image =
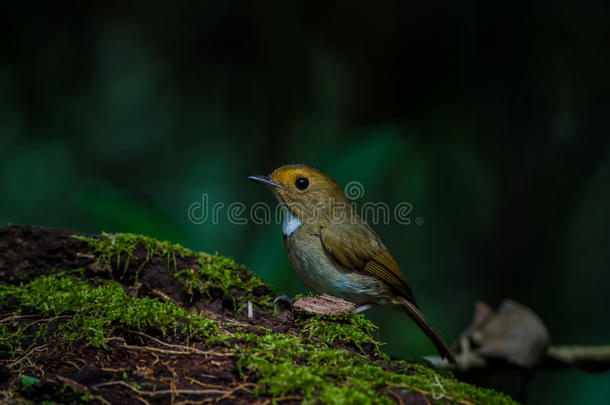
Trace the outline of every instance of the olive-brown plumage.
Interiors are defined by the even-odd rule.
[[[284,240],[289,259],[297,275],[307,287],[320,294],[332,295],[360,305],[389,305],[408,314],[411,318],[433,342],[440,354],[452,362],[456,362],[450,349],[417,308],[414,296],[399,266],[378,236],[357,213],[354,207],[341,188],[332,178],[319,170],[305,165],[289,165],[278,168],[268,176],[250,176],[251,180],[267,185],[283,205],[285,212],[283,226]]]

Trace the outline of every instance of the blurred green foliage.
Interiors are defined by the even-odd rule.
[[[116,3],[39,4],[35,9],[18,3],[8,6],[0,65],[0,223],[29,223],[94,232],[135,232],[171,240],[193,249],[222,253],[248,265],[280,291],[292,294],[306,291],[287,264],[279,225],[233,224],[226,218],[227,205],[238,200],[249,208],[257,201],[276,203],[267,191],[247,181],[248,174],[264,174],[285,163],[308,163],[325,170],[341,184],[356,180],[365,186],[363,201],[385,201],[390,207],[407,200],[424,223],[374,225],[404,270],[424,312],[448,341],[467,326],[476,299],[494,304],[511,297],[533,308],[546,321],[555,343],[601,344],[609,341],[610,227],[610,90],[607,9],[601,2],[576,9],[566,3],[548,2],[516,6],[511,2],[455,4],[444,9],[395,1],[373,8],[366,2],[283,3],[191,2],[162,7],[139,1]],[[532,385],[533,404],[569,397],[598,402],[607,396],[608,376],[546,375]],[[378,325],[388,353],[408,357],[433,352],[428,340],[401,314],[375,308],[367,315]],[[195,224],[188,219],[188,208],[205,194],[211,204],[225,203],[218,223]]]

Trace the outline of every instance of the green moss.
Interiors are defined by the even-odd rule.
[[[97,266],[111,271],[113,267],[121,270],[122,274],[128,273],[130,263],[134,256],[134,250],[140,247],[146,251],[146,257],[138,267],[135,276],[136,282],[142,268],[148,263],[153,256],[165,257],[167,262],[167,268],[181,284],[186,292],[192,296],[198,294],[212,299],[212,293],[215,289],[227,294],[241,290],[242,294],[231,294],[236,306],[246,305],[248,301],[259,306],[267,308],[271,307],[272,296],[265,294],[254,295],[254,290],[258,287],[268,290],[267,286],[260,277],[252,273],[247,267],[237,264],[229,258],[202,252],[195,252],[176,244],[166,241],[159,241],[146,236],[125,233],[113,234],[103,233],[100,237],[96,238],[74,235],[76,239],[86,242],[91,247],[91,253],[99,255],[96,261]],[[199,268],[194,267],[182,268],[176,258],[194,258]]]
[[[136,274],[136,280],[138,273],[154,255],[165,257],[167,261],[167,268],[177,271],[176,257],[182,257],[194,255],[193,252],[177,244],[174,244],[168,241],[161,241],[142,235],[126,233],[120,233],[114,234],[102,233],[99,238],[82,236],[83,235],[73,235],[74,238],[87,243],[91,249],[91,253],[99,254],[99,256],[96,262],[111,272],[113,266],[117,269],[122,269],[123,274],[128,271],[130,261],[134,258],[133,252],[139,245],[145,250],[147,255],[145,259],[140,265]]]
[[[299,338],[269,334],[262,337],[256,337],[248,342],[255,346],[239,360],[239,365],[245,370],[257,373],[260,377],[257,393],[263,393],[278,397],[297,394],[302,395],[305,403],[314,403],[318,402],[331,404],[346,403],[393,403],[387,398],[378,396],[376,389],[383,385],[383,381],[377,381],[361,374],[371,367],[365,357],[342,350],[337,350],[309,345]],[[374,401],[376,397],[379,401]]]
[[[199,336],[204,337],[216,333],[217,329],[214,323],[206,318],[194,315],[172,303],[149,298],[133,298],[126,295],[120,284],[108,280],[102,285],[95,287],[82,280],[72,277],[43,276],[23,286],[0,286],[0,303],[12,302],[22,310],[34,311],[45,317],[56,317],[67,315],[67,319],[53,334],[69,341],[85,339],[97,346],[105,346],[105,339],[115,325],[120,324],[136,329],[151,327],[159,328],[164,334],[171,330],[184,333],[190,336]],[[25,326],[17,326],[17,331],[4,324],[0,332],[0,344],[12,349],[20,345],[24,338]],[[29,336],[33,340],[32,344],[41,339],[48,339],[46,324],[41,322],[35,336]]]
[[[197,262],[200,267],[199,269],[192,268],[179,270],[174,275],[182,285],[184,290],[192,296],[197,294],[211,298],[211,292],[216,289],[230,295],[233,299],[235,305],[244,305],[249,301],[262,307],[271,308],[272,298],[269,294],[263,294],[255,298],[254,291],[257,287],[261,287],[266,291],[269,289],[259,276],[253,274],[244,266],[239,265],[229,258],[199,252],[194,254],[197,258]],[[243,295],[239,295],[239,303],[235,295],[231,293],[233,289],[243,291]]]
[[[439,374],[420,365],[412,365],[402,362],[398,364],[403,370],[411,374],[397,373],[385,370],[362,354],[330,348],[324,344],[309,344],[303,338],[271,334],[263,336],[250,335],[243,337],[251,348],[243,354],[237,364],[243,372],[255,373],[259,376],[257,394],[265,394],[277,397],[292,395],[301,395],[305,404],[321,403],[336,404],[391,404],[395,402],[383,391],[389,386],[393,388],[422,393],[446,403],[461,402],[465,403],[510,404],[515,403],[504,395],[490,390],[480,389]]]
[[[253,334],[234,333],[235,352],[239,353],[238,366],[243,373],[255,373],[258,377],[256,393],[280,397],[288,395],[301,395],[305,403],[352,404],[392,404],[392,399],[385,391],[388,387],[416,392],[448,402],[507,404],[512,402],[504,395],[455,381],[450,374],[443,374],[418,364],[399,362],[391,364],[397,372],[389,371],[361,353],[332,348],[332,344],[338,341],[359,344],[371,342],[378,344],[372,337],[376,328],[359,314],[349,314],[335,317],[313,317],[302,321],[306,332],[300,336],[288,336],[269,332],[262,336]],[[105,339],[116,325],[123,325],[135,329],[157,327],[165,333],[170,330],[179,330],[190,335],[215,339],[228,337],[220,333],[212,321],[192,314],[173,304],[148,298],[132,298],[127,296],[119,284],[109,281],[96,287],[73,276],[43,276],[24,286],[0,286],[0,301],[51,317],[66,316],[66,321],[49,336],[47,327],[38,328],[38,336],[33,341],[59,337],[69,340],[85,339],[95,345],[105,346]],[[20,330],[9,327],[10,322],[0,324],[0,343],[11,348],[19,346],[26,336],[25,329]]]
[[[363,351],[362,345],[367,344],[373,344],[377,349],[380,344],[374,337],[378,328],[361,314],[352,312],[351,313],[335,316],[328,315],[309,317],[302,322],[304,335],[309,341],[316,340],[328,345],[338,342],[354,345]]]
[[[255,394],[276,397],[300,395],[305,404],[321,403],[336,404],[395,404],[387,389],[420,393],[441,403],[488,404],[514,404],[506,395],[456,381],[450,373],[438,371],[420,364],[397,361],[390,362],[379,350],[373,358],[364,355],[365,345],[381,345],[375,338],[377,328],[360,314],[352,313],[339,316],[314,316],[300,315],[296,323],[302,327],[298,336],[278,334],[266,329],[263,335],[244,332],[246,328],[226,325],[220,330],[213,321],[190,313],[175,304],[154,299],[128,297],[120,284],[109,280],[95,286],[84,280],[82,270],[70,274],[62,273],[38,278],[23,286],[0,286],[0,307],[11,310],[18,308],[13,315],[36,313],[48,319],[33,318],[36,328],[27,320],[11,320],[0,323],[0,346],[8,347],[14,354],[29,346],[56,338],[62,338],[70,341],[83,340],[98,346],[105,346],[106,339],[119,324],[134,329],[158,328],[163,334],[174,332],[204,339],[207,343],[224,342],[233,344],[239,370],[257,384]],[[262,280],[230,259],[191,251],[180,246],[130,234],[103,235],[99,238],[78,237],[89,245],[98,256],[98,264],[126,272],[134,267],[128,264],[134,257],[134,250],[143,247],[148,252],[143,264],[138,265],[138,271],[157,254],[167,259],[168,269],[182,285],[186,292],[211,297],[214,289],[237,297],[235,301],[242,304],[249,301],[271,307],[269,294],[254,293],[257,287],[266,287]],[[337,349],[343,345],[354,346],[360,350]],[[193,263],[190,268],[179,268],[181,263]],[[185,262],[177,258],[196,258]]]
[[[444,373],[440,373],[436,370],[424,366],[420,364],[416,364],[400,361],[406,371],[411,371],[413,374],[405,376],[402,374],[398,374],[401,378],[396,379],[396,385],[408,388],[418,392],[430,393],[433,398],[438,398],[445,399],[450,402],[485,404],[518,404],[507,395],[490,389],[480,388],[466,383],[460,382],[451,377],[449,377]],[[394,378],[389,379],[391,382]]]

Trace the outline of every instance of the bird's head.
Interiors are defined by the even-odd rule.
[[[249,176],[250,180],[266,185],[286,207],[291,213],[302,220],[314,220],[319,217],[329,215],[333,212],[339,214],[350,210],[351,203],[340,186],[329,176],[320,170],[306,165],[298,164],[283,166],[275,170],[269,176]]]

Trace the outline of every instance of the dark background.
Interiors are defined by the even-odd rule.
[[[444,8],[427,2],[292,2],[194,1],[162,6],[146,1],[59,2],[4,4],[0,58],[0,223],[29,223],[93,232],[136,232],[172,240],[190,248],[228,255],[254,269],[281,292],[292,294],[305,291],[287,264],[279,224],[237,225],[227,219],[226,207],[232,202],[276,204],[269,191],[246,180],[249,174],[265,174],[284,163],[307,163],[319,167],[344,184],[355,179],[365,186],[365,197],[355,202],[382,201],[392,207],[405,200],[413,205],[412,224],[373,225],[402,266],[423,310],[449,342],[468,324],[477,298],[495,306],[507,297],[532,307],[547,323],[554,344],[607,344],[610,339],[609,304],[610,263],[610,2],[575,3],[568,2],[459,2]],[[610,376],[565,371],[537,374],[531,388],[531,403],[601,403],[610,396]],[[402,314],[376,308],[367,314],[379,325],[386,352],[405,357],[433,353],[431,345]],[[206,193],[210,205],[224,202],[218,223],[189,221],[188,208]]]

